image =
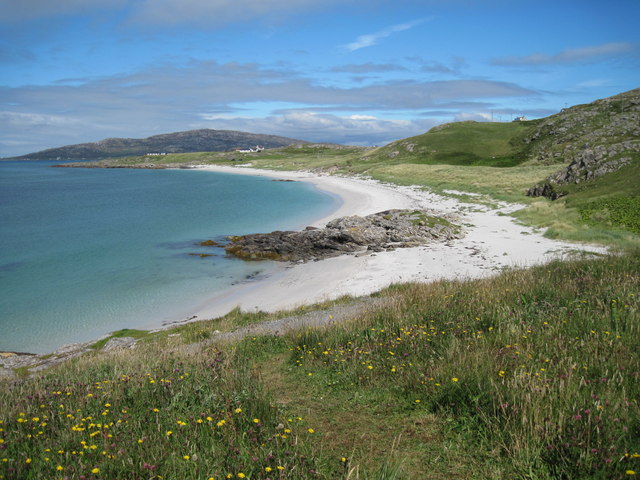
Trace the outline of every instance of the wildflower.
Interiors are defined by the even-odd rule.
[[[260,423],[260,420],[258,418],[254,418],[253,421],[253,422],[257,424],[258,423]]]
[[[56,467],[57,472],[58,471],[62,471],[63,469],[63,467],[59,465]]]
[[[341,460],[342,463],[346,463],[347,462],[347,458],[346,457],[342,457]]]
[[[242,409],[240,408],[236,408],[235,411],[236,414],[238,414],[242,412]]]
[[[626,470],[625,474],[626,473],[628,475],[634,475],[637,473],[633,470]]]
[[[272,471],[272,468],[270,467],[265,467],[265,472],[269,473],[270,472]]]
[[[185,460],[189,460],[190,458],[190,456],[188,455],[184,455],[183,458]]]
[[[237,477],[240,478],[246,478],[246,475],[243,473],[241,472],[237,474]]]
[[[29,464],[33,461],[32,460],[31,458],[26,458],[25,463]]]
[[[166,434],[166,436],[170,436],[174,433],[171,431],[167,431]]]
[[[315,431],[313,428],[309,428],[308,431],[308,433],[312,434],[316,432]]]
[[[454,383],[459,381],[459,379],[455,377],[454,376],[451,380],[453,383],[454,381]]]
[[[99,468],[95,467],[97,468],[93,468],[91,471],[92,474],[96,474],[99,473],[100,469],[99,471]]]

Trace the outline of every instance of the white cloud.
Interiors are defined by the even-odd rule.
[[[210,118],[205,122],[192,123],[191,128],[202,128],[229,129],[273,134],[286,136],[303,140],[358,145],[385,144],[394,140],[423,133],[436,124],[436,120],[398,120],[381,118],[371,115],[348,115],[344,116],[301,110],[260,118],[238,116],[234,118],[228,117],[217,119]]]
[[[107,11],[120,12],[124,21],[138,26],[174,26],[186,24],[203,28],[213,28],[230,23],[246,22],[259,17],[271,21],[281,21],[289,16],[325,8],[334,4],[357,4],[365,0],[56,0],[0,0],[0,23],[18,22],[40,18],[80,14],[89,14],[97,16]]]
[[[638,47],[633,44],[626,42],[619,42],[617,43],[607,43],[599,45],[568,49],[555,54],[534,53],[526,56],[515,56],[501,57],[493,59],[491,63],[495,65],[512,66],[534,66],[558,64],[569,64],[593,61],[608,57],[615,56],[631,52]]]
[[[406,70],[406,68],[400,65],[392,64],[377,64],[369,62],[364,64],[353,64],[337,66],[330,69],[331,72],[338,73],[350,73],[357,74],[374,73],[396,71]]]
[[[161,25],[195,24],[204,27],[216,27],[223,24],[249,21],[258,17],[281,21],[283,17],[326,7],[336,3],[344,3],[337,0],[141,0],[134,8],[133,21],[144,24]],[[361,0],[348,0],[349,4]]]
[[[461,112],[454,116],[454,121],[458,122],[459,121],[480,121],[478,122],[491,121],[492,117],[490,113],[471,112]]]
[[[400,138],[419,133],[417,125],[432,124],[435,120],[411,120],[406,124],[399,120],[384,120],[384,112],[401,113],[408,118],[420,117],[425,110],[451,109],[451,115],[469,109],[469,101],[477,107],[479,100],[490,99],[531,97],[535,92],[510,83],[481,80],[458,80],[431,82],[384,82],[348,88],[320,85],[295,70],[273,70],[254,64],[194,62],[186,66],[166,65],[132,74],[98,78],[76,79],[73,84],[48,86],[0,87],[0,105],[15,105],[0,120],[4,128],[0,132],[0,156],[24,154],[50,147],[96,140],[107,137],[138,137],[210,125],[214,128],[243,130],[258,133],[272,133],[296,138],[349,143],[380,143],[386,137]],[[23,140],[29,138],[34,148],[17,152],[6,140]],[[287,105],[287,110],[281,111],[282,105]]]
[[[344,48],[352,52],[360,49],[378,44],[380,40],[402,31],[408,30],[428,20],[429,19],[420,19],[410,22],[393,25],[374,33],[359,36],[354,42],[344,45]]]
[[[97,9],[117,9],[128,2],[125,0],[61,0],[57,1],[47,0],[2,0],[0,3],[0,23],[4,23],[16,21],[21,21],[44,17],[73,14],[94,11]]]
[[[26,113],[10,111],[0,111],[0,121],[9,128],[14,127],[26,128],[42,126],[55,127],[72,125],[78,123],[76,120],[67,116],[36,113]]]

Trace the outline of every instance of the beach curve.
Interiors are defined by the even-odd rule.
[[[444,279],[471,279],[491,276],[507,268],[526,267],[565,257],[577,251],[600,254],[608,252],[605,247],[563,242],[543,237],[544,233],[520,224],[508,214],[524,206],[502,202],[490,207],[485,205],[464,203],[454,198],[442,196],[420,188],[386,184],[367,178],[325,175],[310,172],[265,170],[246,167],[200,166],[196,168],[218,172],[264,176],[282,180],[305,181],[324,191],[341,199],[338,208],[328,216],[311,221],[309,225],[321,227],[334,218],[352,215],[367,215],[394,208],[431,210],[438,214],[455,214],[464,227],[465,236],[461,239],[418,247],[363,255],[344,255],[319,261],[279,266],[273,274],[266,278],[234,286],[227,290],[214,294],[181,315],[182,320],[168,321],[152,327],[168,327],[188,320],[201,320],[223,316],[235,308],[250,312],[275,312],[335,299],[345,295],[358,296],[369,295],[394,283],[407,282],[429,282]]]

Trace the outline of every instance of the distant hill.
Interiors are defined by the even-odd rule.
[[[75,159],[96,160],[106,158],[143,155],[150,153],[187,153],[191,152],[224,151],[235,149],[248,149],[258,145],[267,148],[281,147],[293,144],[307,143],[300,140],[284,137],[226,130],[202,129],[157,135],[142,139],[124,138],[110,138],[95,142],[85,143],[48,149],[12,158],[27,160],[71,160]]]

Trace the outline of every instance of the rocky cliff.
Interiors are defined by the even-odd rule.
[[[587,105],[574,106],[543,120],[521,140],[529,147],[529,158],[537,162],[549,164],[562,163],[566,166],[529,190],[527,196],[545,196],[554,200],[564,195],[562,185],[575,184],[590,180],[619,169],[640,157],[640,88],[614,96],[599,100]]]

